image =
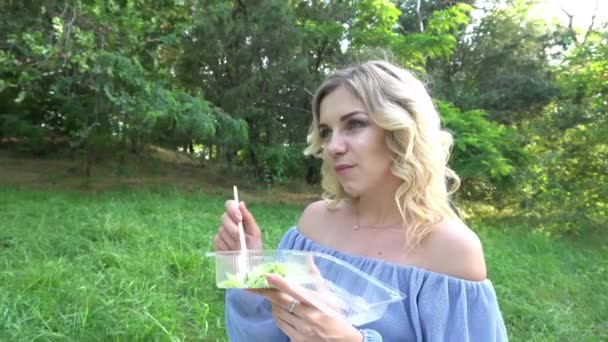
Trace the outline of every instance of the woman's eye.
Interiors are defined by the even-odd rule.
[[[319,134],[321,138],[322,139],[324,140],[328,138],[331,134],[331,130],[330,130],[326,128],[322,128],[321,130],[320,128]]]
[[[351,130],[364,127],[366,126],[366,123],[362,121],[358,120],[352,120],[348,121],[346,126],[347,130]]]

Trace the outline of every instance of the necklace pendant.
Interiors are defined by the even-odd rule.
[[[357,226],[356,224],[354,227],[354,230],[358,230],[359,228],[358,224]]]

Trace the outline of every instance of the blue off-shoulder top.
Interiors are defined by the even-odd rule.
[[[292,227],[284,235],[277,249],[287,249],[322,252],[343,260],[406,294],[407,298],[400,302],[390,304],[383,316],[379,320],[358,326],[367,342],[428,341],[507,341],[508,337],[492,283],[487,279],[479,282],[466,280],[418,268],[396,264],[373,258],[347,254],[321,245],[300,233],[296,227]],[[241,290],[227,290],[226,295],[226,309],[225,314],[227,333],[230,341],[286,342],[290,339],[275,325],[271,312],[271,305],[264,297]]]

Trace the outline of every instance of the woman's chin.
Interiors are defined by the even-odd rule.
[[[352,198],[356,198],[360,196],[362,192],[360,188],[347,185],[345,185],[343,184],[342,186],[345,194],[349,197]]]

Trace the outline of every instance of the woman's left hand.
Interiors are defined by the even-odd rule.
[[[325,303],[320,296],[311,294],[311,291],[296,284],[291,284],[279,275],[272,274],[267,277],[268,282],[274,289],[262,289],[248,290],[266,297],[272,304],[272,313],[277,325],[294,342],[307,341],[355,341],[359,342],[363,341],[362,333],[334,311],[329,301]]]

